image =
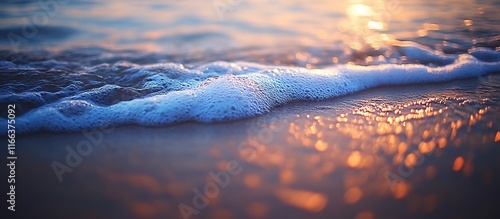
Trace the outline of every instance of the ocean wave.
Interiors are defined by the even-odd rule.
[[[256,116],[270,111],[274,108],[291,102],[327,99],[379,86],[424,83],[436,83],[459,79],[475,77],[500,71],[500,52],[489,49],[472,49],[466,54],[441,54],[414,43],[399,43],[398,47],[401,55],[422,64],[389,64],[379,63],[367,66],[346,64],[331,66],[319,69],[258,64],[249,62],[214,62],[198,65],[186,65],[178,63],[136,64],[126,61],[119,61],[112,64],[100,63],[93,65],[87,60],[86,64],[63,61],[54,59],[25,62],[0,60],[0,71],[5,81],[0,88],[0,102],[4,105],[16,103],[18,133],[28,133],[44,131],[60,132],[77,131],[107,126],[118,126],[131,124],[149,126],[167,125],[189,121],[210,123],[234,120]],[[7,115],[2,114],[1,122],[5,122]],[[6,134],[6,127],[2,127],[1,132]]]

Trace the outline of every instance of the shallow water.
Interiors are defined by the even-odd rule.
[[[22,216],[40,216],[88,218],[120,217],[125,218],[183,218],[179,210],[180,203],[193,207],[198,214],[189,218],[435,218],[497,218],[498,179],[500,128],[498,121],[499,101],[498,93],[500,77],[496,75],[486,80],[464,80],[436,85],[421,85],[373,89],[337,99],[313,103],[298,103],[285,106],[263,116],[236,122],[212,124],[184,124],[163,128],[124,127],[111,130],[69,134],[38,134],[20,138],[19,143],[23,160],[19,165],[19,207],[31,211],[19,211]],[[229,180],[220,175],[223,187],[211,188],[203,194],[212,196],[205,204],[192,189],[204,192],[205,186],[217,182],[209,174],[226,171]],[[80,163],[70,154],[72,165],[66,160],[71,150],[85,149],[85,144],[95,142],[89,152],[81,156]],[[68,167],[73,171],[61,174],[59,179],[52,166],[55,162]],[[232,162],[236,165],[234,176],[229,174],[227,165]]]
[[[91,218],[183,218],[178,205],[197,213],[193,218],[482,218],[500,218],[495,204],[500,191],[494,185],[498,180],[500,81],[500,6],[498,1],[312,1],[193,0],[183,1],[98,2],[70,0],[50,5],[36,1],[4,1],[0,3],[0,107],[15,103],[18,153],[18,204],[20,217]],[[202,191],[206,185],[218,185],[210,175],[211,171],[229,176],[229,184]],[[195,204],[196,188],[212,197]],[[55,165],[71,170],[60,175],[54,169]],[[8,112],[2,110],[0,122],[5,125]],[[7,133],[6,126],[0,126],[0,133]],[[237,165],[229,172],[227,164]]]

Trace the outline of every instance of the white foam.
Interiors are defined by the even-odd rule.
[[[250,117],[268,112],[275,107],[294,101],[309,100],[320,100],[335,97],[378,86],[442,82],[457,79],[470,78],[500,71],[499,51],[477,51],[478,54],[496,62],[483,62],[469,54],[456,56],[452,64],[439,67],[431,67],[413,64],[403,65],[389,64],[374,66],[362,66],[344,65],[315,70],[293,67],[266,66],[250,63],[237,63],[217,62],[195,67],[187,68],[179,64],[168,64],[138,67],[134,71],[152,78],[145,86],[162,86],[153,82],[160,76],[188,85],[177,90],[133,100],[119,102],[113,105],[104,106],[93,103],[89,100],[64,100],[43,106],[18,117],[16,123],[18,132],[57,131],[75,131],[105,126],[115,126],[133,124],[150,126],[155,125],[165,125],[188,121],[207,122],[227,121]],[[6,132],[5,127],[1,132]]]

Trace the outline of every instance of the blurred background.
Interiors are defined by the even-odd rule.
[[[466,50],[474,45],[483,43],[493,47],[499,46],[500,2],[491,0],[403,1],[399,0],[381,0],[369,1],[361,0],[327,1],[316,0],[308,1],[290,0],[217,0],[155,1],[151,0],[135,1],[126,1],[42,0],[38,1],[22,0],[8,0],[0,2],[0,49],[6,50],[21,49],[31,50],[36,49],[58,50],[67,48],[95,46],[110,49],[127,49],[174,54],[183,54],[206,51],[224,51],[235,49],[241,54],[241,48],[249,49],[257,47],[277,53],[291,47],[296,50],[299,46],[327,48],[333,48],[361,50],[366,49],[368,45],[377,49],[385,41],[394,39],[411,40],[435,48],[453,52]]]

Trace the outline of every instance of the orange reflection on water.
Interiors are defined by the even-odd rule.
[[[459,156],[459,157],[456,158],[453,164],[453,171],[457,171],[461,170],[464,164],[464,160],[463,158]]]
[[[355,218],[353,219],[372,219],[374,218],[374,214],[372,212],[368,211],[363,211],[359,213],[355,216]]]
[[[249,188],[255,188],[259,187],[260,183],[260,177],[256,174],[249,174],[244,177],[244,181],[245,185]]]
[[[349,204],[354,204],[356,203],[362,198],[363,194],[362,190],[361,189],[357,187],[355,187],[348,189],[344,194],[344,201]]]
[[[353,151],[348,158],[347,163],[348,166],[355,168],[359,167],[362,158],[359,152],[360,151]]]
[[[474,172],[473,157],[466,153],[453,159],[453,168],[449,168],[449,161],[445,159],[447,151],[461,146],[466,142],[473,142],[478,138],[489,143],[496,139],[497,131],[494,135],[477,132],[473,136],[462,134],[478,128],[493,128],[494,121],[484,121],[483,117],[475,115],[488,113],[486,107],[458,118],[449,116],[457,113],[442,103],[449,102],[463,103],[471,100],[444,98],[431,98],[417,101],[392,105],[367,104],[351,112],[336,116],[303,114],[295,116],[283,131],[274,133],[275,140],[268,144],[257,143],[266,153],[257,155],[250,163],[277,170],[279,186],[265,178],[261,178],[261,185],[273,184],[282,203],[311,211],[312,207],[297,200],[306,194],[287,189],[304,183],[320,185],[326,180],[332,181],[336,179],[342,181],[335,188],[335,193],[323,194],[334,202],[341,202],[347,205],[358,205],[365,199],[379,198],[381,196],[390,197],[396,200],[429,200],[428,204],[423,205],[412,201],[408,202],[409,208],[427,212],[435,209],[439,201],[434,195],[419,198],[413,189],[425,181],[433,181],[446,171],[462,171],[466,178]],[[384,174],[388,172],[397,174],[397,180],[390,186]],[[251,134],[247,139],[248,143],[260,141]],[[269,162],[270,158],[279,154],[279,162]],[[403,172],[399,171],[400,166],[404,167]],[[269,123],[268,127],[277,126]]]
[[[394,197],[397,199],[401,199],[405,197],[406,197],[409,192],[409,185],[407,183],[403,182],[398,182],[395,186]]]
[[[267,215],[269,211],[269,206],[261,202],[253,202],[247,206],[247,214],[255,218],[259,218],[263,217]]]
[[[325,194],[308,191],[302,190],[280,189],[275,193],[283,202],[292,206],[300,208],[309,211],[314,212],[318,212],[322,210],[326,205],[328,201],[328,197]]]
[[[466,180],[471,176],[479,175],[483,177],[485,184],[494,184],[495,169],[483,172],[484,168],[476,168],[474,161],[475,155],[471,149],[479,142],[486,144],[497,144],[498,128],[496,121],[486,121],[487,116],[496,111],[483,109],[471,111],[455,112],[455,108],[442,106],[443,101],[464,103],[464,99],[446,99],[433,98],[409,103],[400,103],[389,106],[385,104],[368,103],[342,115],[324,113],[291,115],[286,119],[267,120],[256,127],[245,129],[249,134],[241,137],[243,148],[235,149],[235,141],[224,139],[216,141],[217,149],[208,147],[202,157],[209,160],[210,165],[203,165],[206,161],[191,160],[179,172],[167,165],[150,164],[143,169],[165,169],[158,175],[126,171],[122,173],[112,168],[102,170],[99,174],[109,185],[105,192],[107,196],[117,199],[136,217],[147,218],[163,215],[178,216],[177,206],[181,202],[192,206],[193,188],[203,190],[204,184],[216,182],[206,173],[224,170],[231,158],[238,161],[244,172],[231,177],[229,186],[220,189],[219,195],[207,199],[210,203],[206,214],[211,218],[234,218],[238,210],[222,208],[230,203],[240,204],[245,215],[254,218],[268,218],[278,212],[282,205],[301,211],[317,214],[324,214],[343,209],[357,209],[349,218],[378,218],[379,210],[371,204],[385,199],[404,206],[403,211],[414,213],[435,211],[441,204],[440,194],[422,194],[421,186],[439,182],[449,176],[451,172],[457,172]],[[434,115],[423,114],[425,119],[412,119],[396,121],[395,117],[410,114],[419,114],[423,110],[441,113]],[[149,164],[132,158],[130,162],[137,166]],[[271,130],[272,135],[265,136],[257,134],[262,130]],[[387,173],[393,174],[389,180]],[[150,198],[142,199],[143,195]]]

